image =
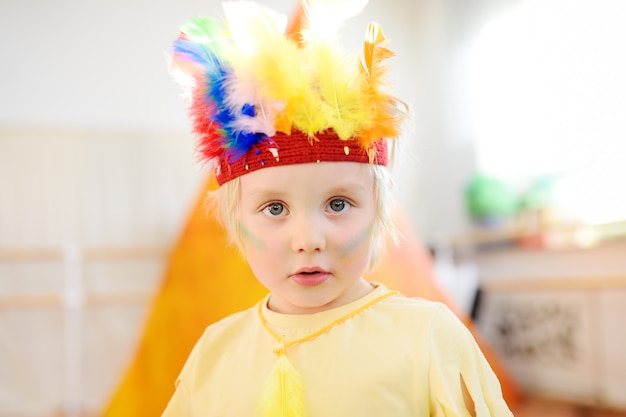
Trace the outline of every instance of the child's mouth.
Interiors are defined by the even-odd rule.
[[[299,285],[308,287],[312,287],[320,285],[330,278],[331,274],[321,269],[313,268],[305,268],[290,276],[293,281]]]

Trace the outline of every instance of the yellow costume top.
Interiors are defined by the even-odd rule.
[[[503,399],[499,383],[468,330],[444,304],[390,293],[384,285],[374,283],[375,289],[364,297],[341,307],[310,315],[287,315],[267,310],[267,297],[254,307],[230,316],[208,327],[194,348],[177,381],[177,388],[162,417],[206,416],[251,417],[256,415],[262,388],[277,359],[274,350],[278,347],[275,339],[262,324],[261,313],[268,326],[277,334],[284,336],[285,342],[305,338],[332,323],[337,323],[314,337],[287,348],[286,356],[302,376],[306,417],[457,416],[469,416],[463,396],[462,379],[473,401],[477,416],[513,416]]]

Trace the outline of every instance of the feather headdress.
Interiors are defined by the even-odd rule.
[[[339,30],[346,20],[361,11],[368,0],[304,0],[305,16],[298,43],[285,35],[286,17],[250,1],[224,2],[224,21],[208,17],[196,17],[181,26],[179,37],[174,43],[170,72],[184,88],[195,132],[199,135],[198,149],[202,159],[215,164],[218,183],[222,183],[250,171],[268,166],[296,163],[349,160],[382,164],[387,162],[385,139],[397,137],[400,118],[396,99],[385,92],[383,61],[394,54],[384,47],[385,39],[379,26],[372,22],[366,33],[363,62],[358,57],[345,55],[338,45]]]

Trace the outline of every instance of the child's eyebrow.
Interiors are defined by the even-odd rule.
[[[335,194],[358,193],[368,191],[368,187],[360,181],[350,181],[333,187],[328,189],[331,194]]]
[[[251,200],[256,201],[262,201],[269,200],[280,199],[284,196],[284,192],[278,189],[268,188],[263,188],[257,189],[251,191],[247,193],[247,197]]]
[[[288,193],[281,189],[270,186],[266,187],[268,188],[262,187],[251,190],[246,193],[246,199],[250,201],[259,202],[263,202],[271,200],[281,200],[288,197]],[[334,195],[355,194],[367,192],[369,188],[360,181],[347,180],[323,189],[324,193],[329,195]]]

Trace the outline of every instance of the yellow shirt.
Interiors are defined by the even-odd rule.
[[[470,333],[444,304],[394,294],[379,301],[314,338],[288,348],[286,354],[293,366],[302,376],[307,417],[391,417],[469,416],[463,397],[461,377],[465,383],[474,403],[477,416],[512,416],[502,397],[499,383]],[[162,417],[255,417],[262,387],[277,359],[273,351],[279,345],[260,322],[257,306],[232,315],[208,327],[192,351],[177,381],[177,388]],[[270,327],[287,342],[305,337],[389,292],[382,284],[375,284],[375,290],[360,299],[340,307],[311,315],[287,315],[267,310],[267,298],[261,301],[262,313]]]

